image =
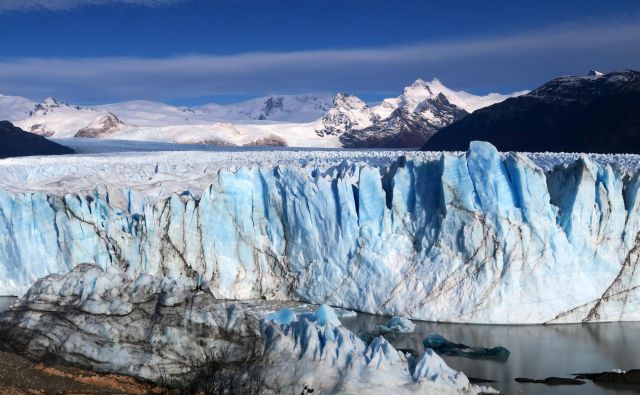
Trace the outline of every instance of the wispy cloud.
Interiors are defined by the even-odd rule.
[[[438,77],[447,84],[476,91],[504,87],[531,88],[553,77],[573,73],[582,73],[593,67],[605,70],[640,67],[640,24],[634,23],[566,26],[511,36],[420,44],[393,47],[285,52],[247,53],[223,56],[196,55],[161,58],[79,58],[73,59],[29,58],[0,60],[0,92],[39,98],[51,95],[78,101],[96,101],[141,98],[165,100],[213,95],[254,95],[277,92],[294,93],[313,91],[390,92],[418,77],[425,78]]]
[[[14,12],[31,11],[37,10],[58,11],[70,10],[86,6],[123,5],[148,6],[159,6],[177,3],[186,0],[0,0],[0,13]]]

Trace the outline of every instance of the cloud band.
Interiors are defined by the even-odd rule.
[[[157,58],[79,58],[71,59],[29,58],[0,60],[0,92],[38,98],[53,95],[69,100],[81,101],[116,100],[139,98],[166,100],[214,95],[256,95],[270,93],[295,93],[315,91],[390,92],[418,77],[429,78],[435,76],[455,87],[479,91],[494,87],[517,88],[531,88],[558,75],[586,72],[591,67],[607,70],[640,67],[640,52],[630,48],[640,48],[640,23],[578,25],[535,31],[518,35],[475,40],[455,41],[380,48],[286,52],[249,53],[221,56],[197,55]]]

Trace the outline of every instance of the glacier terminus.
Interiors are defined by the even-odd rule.
[[[81,264],[95,264],[108,272],[115,269],[133,279],[143,275],[163,276],[179,284],[207,283],[214,298],[288,300],[329,305],[365,312],[433,321],[510,324],[640,320],[640,275],[636,269],[640,250],[640,176],[637,156],[560,155],[500,153],[489,143],[473,142],[466,153],[375,151],[295,151],[129,154],[12,159],[0,163],[0,295],[22,295],[37,279],[53,273],[65,274]]]

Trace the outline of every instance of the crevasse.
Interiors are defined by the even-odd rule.
[[[640,203],[638,175],[617,170],[584,157],[545,172],[524,154],[509,154],[503,158],[489,143],[473,142],[466,155],[444,154],[433,160],[399,158],[390,164],[367,165],[343,163],[327,169],[286,165],[245,166],[234,170],[218,170],[206,181],[211,185],[199,194],[189,190],[154,199],[140,198],[145,192],[134,185],[97,187],[90,193],[56,193],[0,190],[0,294],[21,293],[36,279],[52,272],[63,273],[82,263],[95,263],[103,267],[117,266],[133,276],[142,273],[208,281],[215,297],[229,299],[270,298],[322,303],[378,314],[391,314],[426,320],[485,323],[527,323],[640,320],[640,276],[637,272]]]

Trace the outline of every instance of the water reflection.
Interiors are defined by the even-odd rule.
[[[590,382],[581,386],[561,386],[551,387],[540,384],[521,384],[514,381],[516,377],[541,379],[552,376],[571,377],[570,373],[607,371],[615,368],[629,370],[640,367],[640,323],[611,323],[543,326],[537,325],[508,326],[504,325],[475,325],[449,324],[414,321],[416,328],[414,333],[396,335],[389,339],[395,347],[422,351],[422,339],[432,333],[438,333],[453,342],[476,346],[487,347],[504,346],[512,353],[506,362],[474,360],[457,357],[444,357],[445,361],[452,367],[472,377],[491,379],[497,381],[493,386],[508,394],[596,394],[635,395],[640,394],[640,388],[596,385]],[[341,318],[344,325],[356,333],[363,335],[371,332],[377,324],[386,323],[388,317],[359,314],[356,318]]]

